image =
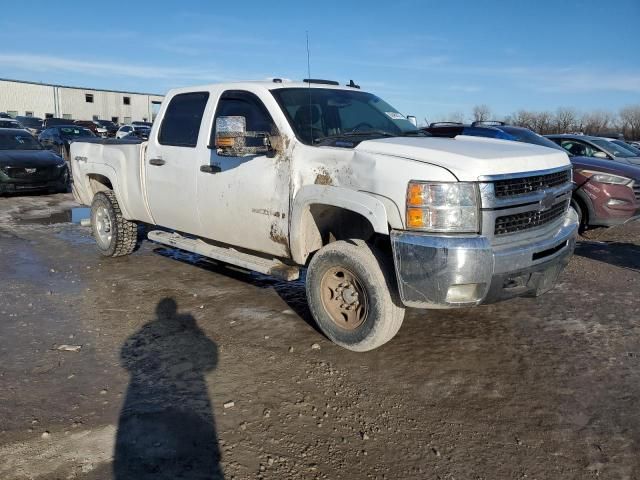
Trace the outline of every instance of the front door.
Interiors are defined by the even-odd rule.
[[[197,195],[197,173],[201,161],[197,152],[207,152],[207,134],[200,135],[203,114],[209,97],[209,92],[192,92],[173,96],[165,112],[158,132],[155,138],[150,138],[145,157],[146,185],[147,198],[153,218],[156,224],[183,232],[200,235],[198,220],[196,199]]]
[[[290,165],[282,152],[274,155],[256,154],[241,156],[227,156],[213,147],[205,164],[214,167],[212,174],[198,170],[198,201],[200,221],[203,231],[210,232],[209,238],[229,244],[281,257],[289,257],[289,195]],[[277,129],[265,106],[254,94],[244,91],[226,91],[221,96],[215,112],[209,144],[215,146],[215,118],[222,116],[240,116],[245,118],[247,132],[266,132],[277,136]]]

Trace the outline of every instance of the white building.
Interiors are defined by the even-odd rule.
[[[43,118],[53,117],[80,120],[109,120],[119,123],[129,123],[133,121],[152,121],[157,113],[164,96],[156,94],[103,90],[4,79],[0,79],[0,112],[5,112],[12,116],[31,116]]]

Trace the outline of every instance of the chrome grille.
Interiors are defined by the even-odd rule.
[[[495,181],[494,186],[495,196],[500,198],[527,194],[541,190],[559,186],[570,181],[570,170],[564,170],[548,174],[539,175],[517,178],[513,178]]]
[[[563,201],[556,204],[549,209],[544,211],[536,209],[520,213],[496,217],[494,233],[496,236],[519,232],[542,226],[551,222],[561,217],[566,210],[568,205],[567,201]]]

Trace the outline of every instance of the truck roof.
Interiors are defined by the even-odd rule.
[[[346,85],[336,85],[321,83],[310,83],[302,81],[294,81],[281,79],[281,81],[271,80],[246,81],[214,83],[171,89],[168,93],[183,93],[192,92],[200,90],[208,90],[212,88],[231,89],[256,89],[273,90],[285,88],[302,88],[331,89],[353,91],[359,89]]]

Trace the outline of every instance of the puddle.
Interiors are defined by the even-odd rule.
[[[79,224],[82,220],[89,219],[91,214],[91,207],[78,207],[71,210],[71,222],[74,223]]]
[[[78,207],[60,212],[52,212],[45,216],[26,216],[15,218],[16,223],[21,224],[25,224],[50,225],[64,223],[72,223],[79,224],[84,219],[88,219],[90,216],[90,208],[86,207]]]

